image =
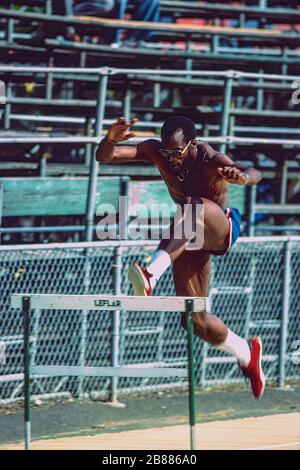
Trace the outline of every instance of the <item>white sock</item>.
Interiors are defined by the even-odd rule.
[[[153,255],[149,263],[146,267],[146,269],[149,273],[153,275],[153,279],[152,277],[150,281],[153,288],[157,281],[167,269],[171,264],[171,260],[169,254],[164,250],[157,250]]]
[[[251,355],[249,346],[247,341],[234,333],[228,328],[228,334],[225,342],[217,346],[218,349],[228,352],[235,356],[240,364],[247,367],[250,361]]]

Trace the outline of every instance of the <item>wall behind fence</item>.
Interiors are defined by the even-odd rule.
[[[227,257],[214,257],[211,287],[212,309],[233,331],[247,337],[258,333],[264,341],[264,368],[269,379],[276,379],[281,386],[290,379],[299,379],[300,375],[300,284],[300,237],[275,237],[268,240],[264,238],[241,239]],[[103,243],[30,247],[0,247],[0,277],[1,309],[0,344],[0,403],[4,404],[23,397],[22,379],[23,365],[22,349],[23,345],[21,312],[10,308],[10,296],[13,292],[83,294],[130,292],[126,279],[126,266],[135,259],[142,264],[151,254],[157,244],[146,242],[127,242],[123,245]],[[168,313],[127,312],[121,314],[120,328],[110,312],[40,311],[35,310],[31,319],[31,340],[32,362],[42,365],[108,365],[112,364],[113,333],[117,334],[114,350],[120,364],[186,364],[186,334],[180,327],[179,315]],[[235,360],[200,341],[196,341],[197,383],[202,386],[243,382]],[[33,394],[48,396],[70,395],[81,397],[90,394],[106,397],[110,394],[111,378],[35,378],[33,385]],[[117,384],[119,394],[157,390],[162,387],[186,386],[182,379],[143,379],[121,378]],[[161,279],[155,291],[155,295],[174,295],[172,273],[170,269]]]

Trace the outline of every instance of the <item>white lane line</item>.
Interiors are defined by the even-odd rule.
[[[241,449],[244,450],[265,450],[275,448],[285,447],[289,447],[293,446],[298,445],[300,446],[300,442],[292,442],[294,443],[279,444],[275,445],[263,446],[259,447],[247,448]]]

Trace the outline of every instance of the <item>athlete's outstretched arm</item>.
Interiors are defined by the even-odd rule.
[[[262,178],[261,172],[253,167],[248,167],[241,163],[235,162],[229,157],[225,154],[220,153],[214,150],[211,146],[207,144],[206,146],[207,162],[208,166],[215,168],[217,173],[224,178],[227,182],[233,184],[246,185],[254,185],[260,182]]]
[[[112,124],[105,138],[100,143],[96,152],[96,160],[103,163],[126,163],[134,160],[149,161],[143,151],[144,147],[143,143],[136,146],[122,145],[116,145],[136,135],[132,132],[130,132],[130,127],[134,125],[137,121],[137,119],[133,119],[127,122],[124,117],[120,117],[116,123]]]

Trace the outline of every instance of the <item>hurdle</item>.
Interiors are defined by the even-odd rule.
[[[196,421],[195,392],[195,370],[193,313],[209,311],[209,299],[205,297],[169,297],[161,296],[147,297],[119,295],[72,295],[38,294],[23,293],[25,294],[11,294],[11,307],[22,310],[23,316],[24,351],[24,436],[25,450],[29,450],[31,441],[31,378],[35,376],[75,376],[110,377],[156,377],[163,378],[176,376],[188,378],[189,388],[189,415],[190,449],[195,451],[196,447],[195,425]],[[65,310],[122,311],[136,312],[140,311],[151,312],[186,312],[188,320],[187,334],[188,356],[188,368],[154,367],[136,367],[122,366],[118,367],[58,366],[31,365],[30,338],[30,314],[33,309],[48,310]]]

